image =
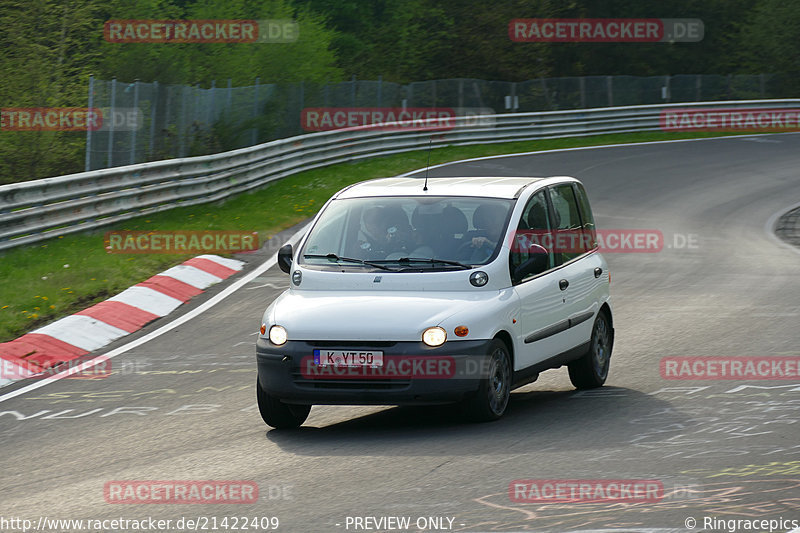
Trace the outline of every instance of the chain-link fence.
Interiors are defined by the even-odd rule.
[[[302,110],[311,107],[336,108],[417,108],[442,107],[460,110],[480,108],[482,113],[528,112],[662,103],[796,97],[785,75],[756,75],[684,75],[641,77],[629,76],[598,76],[539,79],[516,83],[470,79],[434,80],[403,85],[389,82],[356,80],[329,84],[262,84],[259,80],[247,87],[217,87],[214,82],[210,88],[150,83],[90,80],[89,106],[103,111],[102,128],[87,133],[86,170],[91,170],[157,160],[221,152],[304,133],[301,123]]]

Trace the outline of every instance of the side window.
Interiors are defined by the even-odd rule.
[[[597,241],[596,228],[593,216],[585,189],[582,185],[578,183],[573,184],[579,207],[582,223],[583,234],[587,250],[589,250],[597,248]]]
[[[548,214],[548,206],[544,190],[532,196],[525,206],[516,231],[510,255],[510,270],[512,274],[517,267],[531,258],[530,248],[532,244],[538,244],[544,247],[550,252],[552,238],[551,234],[552,228]],[[553,268],[556,264],[554,255],[549,254],[547,269]]]
[[[590,247],[583,235],[583,225],[573,187],[569,184],[564,184],[550,187],[550,194],[556,226],[555,241],[556,257],[560,264],[564,263],[573,259],[588,251]]]

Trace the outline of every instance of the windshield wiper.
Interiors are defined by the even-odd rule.
[[[328,259],[333,261],[337,261],[353,263],[365,265],[384,270],[392,270],[390,268],[380,264],[355,258],[341,257],[333,253],[327,254],[305,254],[303,259],[314,258],[323,258]]]
[[[470,269],[474,267],[460,262],[449,260],[434,258],[419,258],[403,257],[403,258],[388,260],[381,260],[380,263],[389,262],[394,262],[402,264],[419,263],[442,264],[456,266],[466,269]]]

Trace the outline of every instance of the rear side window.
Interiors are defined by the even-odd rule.
[[[597,247],[597,243],[596,228],[593,216],[585,189],[580,183],[574,183],[573,186],[580,212],[584,237],[586,241],[588,249],[593,249]]]
[[[555,185],[550,188],[550,194],[555,222],[556,234],[555,255],[558,260],[558,264],[562,264],[578,257],[592,248],[591,244],[584,234],[584,227],[574,190],[571,184]]]

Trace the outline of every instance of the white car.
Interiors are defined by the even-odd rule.
[[[599,387],[606,381],[614,336],[609,294],[610,272],[597,248],[594,220],[583,185],[572,177],[494,177],[394,178],[366,181],[342,189],[325,204],[295,248],[286,244],[278,253],[279,267],[291,276],[291,286],[265,310],[257,343],[257,400],[263,420],[273,428],[297,427],[304,422],[313,404],[404,405],[461,402],[475,420],[494,420],[504,415],[511,390],[536,380],[541,371],[567,365],[572,383],[578,388]]]

